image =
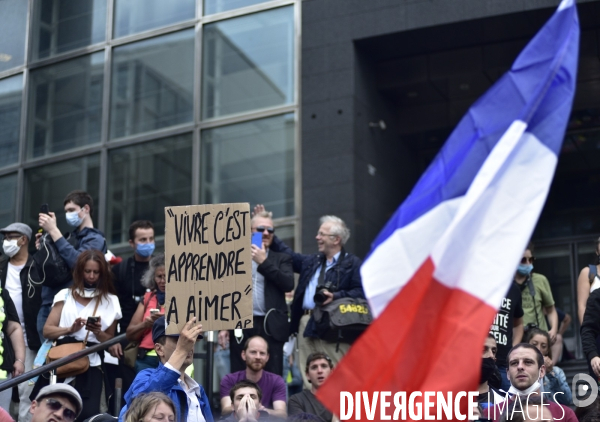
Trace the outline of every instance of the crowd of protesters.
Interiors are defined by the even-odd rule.
[[[34,238],[32,228],[18,221],[2,229],[4,254],[0,258],[1,307],[5,315],[2,332],[4,354],[0,367],[13,378],[43,364],[51,346],[83,342],[85,348],[125,333],[127,339],[103,352],[91,354],[85,370],[74,375],[57,373],[58,382],[50,384],[48,373],[0,393],[0,422],[15,420],[20,422],[62,420],[67,422],[116,420],[106,412],[118,401],[123,402],[118,421],[184,421],[337,420],[318,400],[315,394],[351,346],[352,338],[324,336],[315,316],[331,302],[345,298],[364,299],[359,269],[362,260],[343,248],[351,235],[345,223],[336,216],[322,216],[316,237],[317,252],[310,254],[297,253],[276,236],[272,214],[261,205],[255,206],[251,221],[252,233],[262,233],[262,243],[252,245],[253,329],[220,331],[215,353],[220,390],[220,403],[210,403],[204,388],[191,377],[195,343],[203,337],[202,325],[191,318],[178,335],[166,335],[165,306],[166,271],[164,254],[155,250],[154,225],[148,220],[133,221],[129,229],[129,242],[134,255],[124,261],[107,251],[104,235],[93,226],[93,199],[84,191],[72,191],[63,202],[66,220],[75,231],[65,235],[58,229],[54,212],[40,212],[34,251],[44,250],[50,242],[67,266],[70,274],[58,282],[39,268],[28,246]],[[544,393],[551,403],[547,417],[557,419],[560,412],[569,422],[600,417],[600,408],[596,403],[574,414],[572,393],[559,364],[569,353],[562,338],[572,318],[556,307],[548,279],[534,270],[534,248],[530,243],[517,266],[514,280],[495,318],[483,346],[478,404],[480,420],[508,420],[507,409],[515,409],[517,396]],[[600,378],[600,262],[583,269],[578,280],[578,317],[582,326],[582,342],[591,373]],[[123,396],[118,400],[113,388],[115,378],[123,379]]]

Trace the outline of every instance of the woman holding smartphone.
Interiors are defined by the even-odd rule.
[[[136,373],[148,368],[156,368],[159,363],[159,359],[154,349],[154,343],[152,339],[152,326],[157,319],[164,315],[164,311],[166,279],[164,254],[159,254],[150,260],[149,266],[148,270],[144,274],[141,281],[142,285],[147,288],[147,292],[135,312],[127,329],[126,334],[128,340],[134,342],[139,342],[138,351],[138,356],[135,365],[135,369]]]
[[[106,341],[114,336],[117,322],[122,316],[120,304],[111,279],[111,272],[103,254],[96,250],[85,250],[78,256],[73,273],[73,285],[69,288],[63,289],[55,296],[52,309],[43,329],[44,337],[51,340],[56,340],[58,344],[85,341],[87,335],[87,347]],[[85,373],[76,376],[74,386],[81,396],[83,401],[83,409],[77,420],[81,421],[93,415],[101,413],[101,406],[105,409],[105,398],[103,380],[102,362],[98,353],[89,355],[90,367]],[[72,382],[68,378],[64,382]]]

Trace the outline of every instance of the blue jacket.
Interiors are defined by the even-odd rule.
[[[96,249],[106,254],[107,249],[104,235],[99,229],[85,227],[79,232],[74,232],[70,234],[75,237],[75,246],[62,236],[55,244],[59,253],[71,270],[73,270],[78,257],[84,250]],[[42,287],[42,305],[51,305],[56,294],[61,290],[71,285],[72,281],[60,286],[52,288],[45,286]]]
[[[180,422],[187,422],[188,407],[187,406],[187,396],[184,390],[180,386],[178,382],[180,374],[166,367],[160,362],[156,369],[146,369],[139,372],[136,376],[131,386],[124,397],[126,404],[122,409],[119,416],[119,422],[123,421],[129,405],[134,400],[136,396],[142,393],[157,392],[162,392],[174,402],[177,414],[177,420]],[[200,386],[200,395],[198,398],[200,405],[201,411],[207,422],[214,422],[208,398],[202,386]]]
[[[313,254],[307,255],[296,253],[274,235],[270,249],[288,254],[292,257],[293,271],[300,274],[298,285],[295,291],[294,298],[291,308],[291,317],[290,334],[297,334],[300,320],[303,314],[303,301],[305,292],[313,276],[325,258],[323,254]],[[354,255],[341,250],[345,254],[341,264],[337,263],[327,270],[324,281],[331,281],[337,288],[333,296],[334,300],[345,297],[360,298],[365,298],[360,275],[361,259]],[[304,337],[318,337],[312,314],[304,332]]]

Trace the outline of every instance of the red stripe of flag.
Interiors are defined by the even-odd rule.
[[[407,400],[412,391],[436,391],[449,392],[476,391],[479,383],[482,347],[496,312],[492,307],[464,291],[447,287],[433,278],[434,264],[429,258],[362,336],[353,345],[323,386],[318,390],[317,397],[333,413],[340,415],[340,391],[347,391],[354,395],[358,391],[367,391],[371,399],[375,391],[389,391],[393,394],[400,391],[407,391]],[[366,420],[364,405],[361,410],[361,420]],[[466,400],[462,400],[464,407],[461,412],[466,414]],[[394,413],[393,400],[392,407],[387,412],[388,416]],[[379,421],[379,405],[375,419]]]

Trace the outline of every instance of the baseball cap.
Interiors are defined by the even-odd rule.
[[[67,384],[63,383],[54,383],[56,384],[49,385],[41,389],[35,399],[38,402],[43,398],[50,395],[57,394],[62,394],[71,397],[76,404],[76,414],[78,417],[82,410],[82,400],[78,392],[71,386]]]
[[[0,229],[0,233],[4,234],[7,233],[14,232],[22,234],[28,237],[29,240],[31,240],[32,233],[32,229],[27,225],[23,223],[17,222],[15,222],[4,228]]]
[[[153,325],[152,330],[152,339],[155,344],[159,338],[163,336],[175,337],[179,337],[179,334],[175,334],[167,335],[166,332],[166,328],[167,324],[164,316],[162,316],[156,320]],[[202,339],[204,337],[199,334],[198,339]]]

